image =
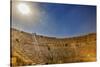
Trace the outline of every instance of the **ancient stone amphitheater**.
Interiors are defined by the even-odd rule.
[[[67,63],[84,62],[96,61],[96,34],[94,33],[89,34],[75,37],[67,38],[62,38],[50,37],[38,35],[34,33],[33,34],[29,33],[28,33],[14,29],[11,29],[11,65],[14,66],[32,65],[36,65],[39,64],[37,65],[41,64],[39,65],[45,64],[52,64]]]

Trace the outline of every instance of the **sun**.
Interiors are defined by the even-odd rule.
[[[21,3],[17,5],[17,7],[18,11],[24,15],[29,14],[30,13],[30,9],[28,5],[25,3]]]

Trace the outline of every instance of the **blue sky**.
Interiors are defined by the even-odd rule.
[[[20,15],[17,14],[18,11],[16,12],[13,11],[14,13],[12,17],[12,26],[15,28],[28,32],[32,33],[36,33],[40,35],[50,36],[61,37],[69,37],[76,36],[84,34],[87,34],[92,32],[96,32],[96,6],[83,5],[79,5],[65,4],[49,3],[40,3],[34,2],[36,3],[28,2],[24,2],[27,3],[31,6],[32,11],[30,12],[34,12],[34,10],[37,10],[37,14],[35,13],[37,15],[31,15],[24,17],[26,16],[21,16],[22,17],[24,18],[20,18],[19,19]],[[36,18],[35,20],[33,19]]]

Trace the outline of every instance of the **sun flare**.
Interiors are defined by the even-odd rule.
[[[24,15],[29,14],[30,13],[30,9],[28,5],[24,3],[21,3],[17,5],[18,11]]]

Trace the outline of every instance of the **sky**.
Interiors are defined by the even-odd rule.
[[[31,33],[38,33],[36,34],[41,35],[55,37],[70,37],[77,36],[90,33],[96,32],[96,6],[82,5],[66,4],[51,3],[47,3],[31,2],[12,2],[12,27],[17,29],[20,30]],[[30,11],[31,12],[26,15],[21,14],[17,8],[19,3],[24,3],[28,6],[29,6]]]

